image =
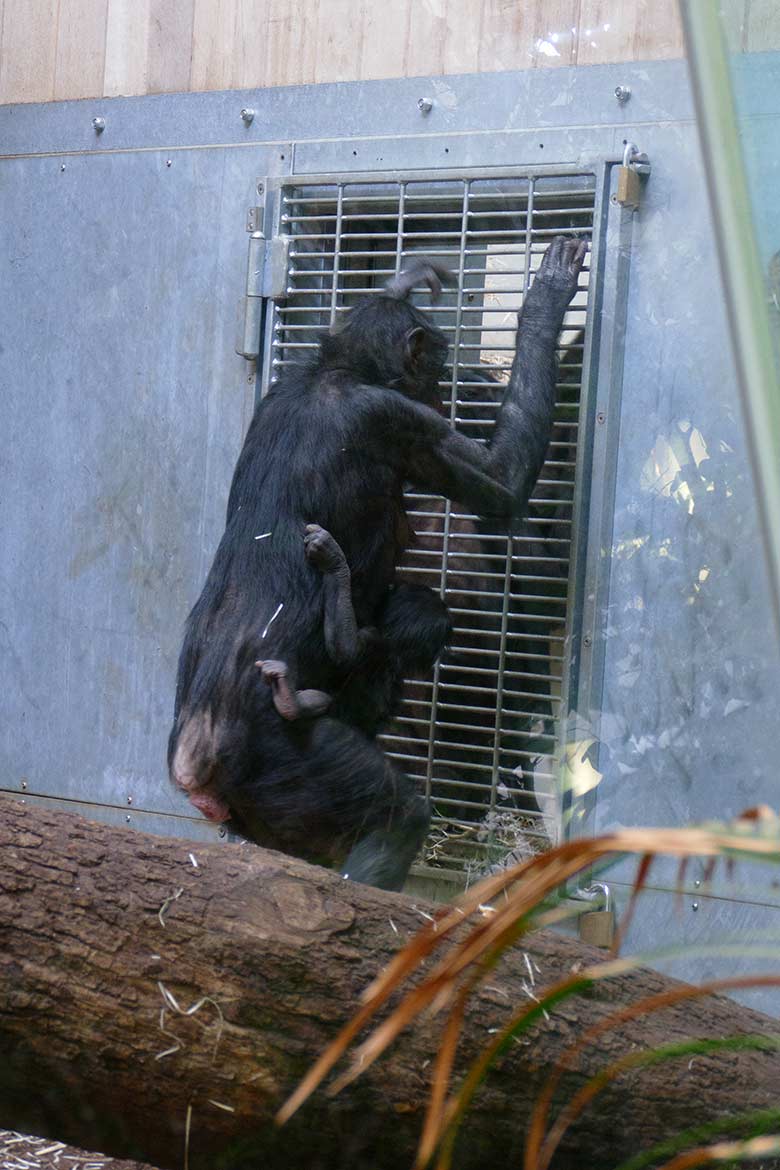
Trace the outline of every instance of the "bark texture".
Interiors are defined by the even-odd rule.
[[[94,824],[76,816],[0,799],[0,1125],[179,1170],[187,1142],[189,1168],[337,1170],[410,1166],[418,1135],[439,1025],[429,1020],[404,1037],[386,1058],[334,1100],[320,1093],[282,1130],[272,1124],[275,1110],[356,1006],[360,992],[403,941],[418,929],[430,908],[407,897],[354,885],[327,871],[253,846],[203,846]],[[555,1165],[576,1168],[607,1167],[628,1154],[710,1118],[777,1105],[780,1053],[762,1050],[696,1058],[628,1074],[612,1085],[571,1132]],[[552,1062],[580,1033],[619,1005],[676,985],[668,978],[647,972],[606,983],[586,998],[567,1003],[491,1072],[475,1103],[458,1148],[457,1168],[518,1165],[529,1111]],[[684,1003],[628,1025],[584,1053],[562,1087],[567,1096],[607,1062],[631,1051],[694,1036],[717,1037],[741,1032],[775,1034],[778,1023],[722,997]],[[525,994],[526,962],[520,949],[509,956],[471,1005],[461,1063],[476,1053]],[[552,982],[596,954],[570,938],[548,932],[535,935],[527,949],[541,971],[540,985]]]

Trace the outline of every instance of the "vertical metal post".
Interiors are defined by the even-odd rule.
[[[580,741],[586,733],[598,738],[604,680],[605,645],[601,630],[609,592],[612,542],[622,390],[624,349],[634,212],[612,204],[609,194],[615,185],[613,165],[605,164],[598,174],[591,249],[590,276],[577,451],[573,528],[567,609],[569,617],[557,751],[561,776],[568,743]],[[576,836],[592,826],[571,825],[573,808],[572,793],[562,786],[562,837]],[[589,797],[585,810],[592,815],[598,790]]]
[[[774,358],[763,276],[755,234],[727,51],[718,5],[712,0],[680,0],[692,83],[729,317],[770,584],[771,602],[776,634],[780,639],[780,390]]]

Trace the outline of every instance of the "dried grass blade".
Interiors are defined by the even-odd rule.
[[[277,1125],[284,1125],[321,1083],[371,1017],[375,1009],[369,1006],[360,1009],[325,1050],[306,1075],[295,1090],[279,1109],[275,1118]]]
[[[426,980],[426,982],[411,990],[387,1019],[378,1025],[356,1051],[353,1065],[333,1083],[329,1091],[332,1096],[337,1093],[373,1064],[411,1022],[418,1015],[436,998],[440,990],[439,981]]]
[[[765,1049],[771,1046],[780,1047],[780,1040],[764,1036],[738,1036],[709,1040],[694,1039],[652,1050],[629,1054],[612,1063],[589,1079],[564,1107],[556,1119],[541,1147],[536,1165],[536,1170],[547,1170],[566,1131],[598,1093],[624,1071],[691,1054],[718,1052],[722,1050],[745,1048]],[[775,985],[780,985],[780,977],[772,977]],[[752,985],[753,981],[746,979],[741,986]]]
[[[646,852],[640,859],[637,869],[637,873],[630,896],[628,905],[622,919],[617,928],[611,950],[611,955],[618,955],[631,923],[639,895],[644,887],[655,856],[654,852]]]
[[[705,995],[748,987],[780,986],[780,976],[767,975],[734,977],[713,980],[699,986],[686,985],[672,990],[645,997],[634,1003],[613,1013],[589,1028],[558,1059],[537,1099],[528,1130],[527,1148],[529,1152],[528,1159],[534,1167],[539,1164],[540,1152],[554,1094],[565,1071],[571,1067],[578,1054],[592,1042],[611,1030],[640,1017],[648,1015],[689,999],[699,998]]]
[[[780,1135],[767,1135],[740,1142],[723,1142],[714,1144],[708,1147],[702,1147],[677,1156],[658,1167],[658,1170],[689,1170],[693,1167],[720,1162],[751,1160],[773,1156],[780,1153]]]
[[[441,1139],[443,1129],[447,1094],[451,1081],[457,1047],[461,1034],[466,1003],[471,989],[462,989],[448,1017],[436,1059],[432,1076],[432,1087],[425,1119],[413,1170],[423,1170],[430,1162]]]

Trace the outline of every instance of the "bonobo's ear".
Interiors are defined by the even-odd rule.
[[[405,338],[405,365],[412,368],[416,368],[423,354],[426,342],[425,331],[421,326],[416,326],[408,331]]]

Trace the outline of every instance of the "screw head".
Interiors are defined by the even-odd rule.
[[[66,163],[65,165],[64,163],[60,165],[60,171],[63,172],[66,170]]]
[[[100,117],[94,117],[92,120],[92,125],[95,133],[100,134],[104,131],[106,124],[104,118]]]
[[[433,107],[433,101],[430,97],[424,96],[418,99],[417,105],[420,112],[424,115],[426,115],[430,113]]]
[[[21,787],[23,791],[27,791],[27,781],[22,779],[21,783]]]
[[[697,901],[693,901],[691,907],[694,912],[698,911],[699,907],[699,902]]]
[[[127,823],[131,823],[131,819],[130,815],[126,815],[125,819]]]
[[[132,795],[128,795],[127,798],[127,804],[130,805],[133,803],[133,799]]]
[[[631,89],[629,86],[617,85],[614,91],[614,96],[620,105],[625,105],[629,100],[631,96]]]
[[[255,117],[255,109],[247,107],[241,110],[241,117],[245,124],[247,126],[251,125]]]
[[[596,419],[597,423],[602,424],[605,422],[606,417],[604,412],[597,412]]]
[[[258,195],[262,195],[264,192],[264,182],[258,182],[256,186],[256,190]]]
[[[592,638],[590,634],[586,634],[583,638],[583,644],[586,646],[590,646],[592,642]]]

